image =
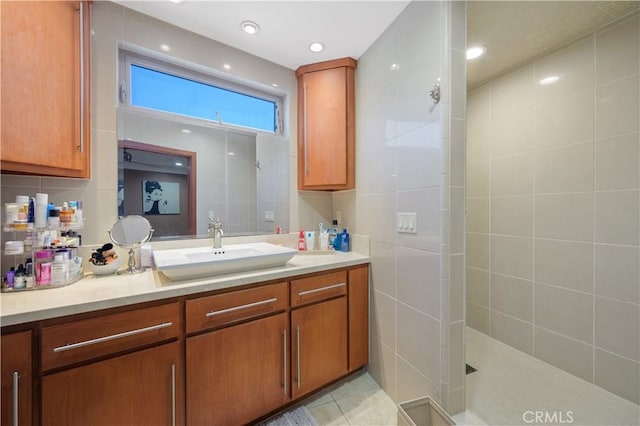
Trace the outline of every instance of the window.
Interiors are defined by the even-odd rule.
[[[126,77],[127,83],[121,88],[121,92],[127,91],[130,96],[121,95],[121,102],[128,106],[148,109],[213,121],[220,123],[272,132],[282,132],[279,117],[279,111],[282,99],[275,95],[217,77],[166,62],[123,51],[121,55],[121,69]]]

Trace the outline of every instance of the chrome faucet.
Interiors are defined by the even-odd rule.
[[[209,224],[208,231],[209,237],[213,237],[213,248],[218,249],[222,248],[222,240],[223,234],[222,225],[218,218],[212,219],[214,218],[209,217]]]

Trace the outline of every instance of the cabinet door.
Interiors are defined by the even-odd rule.
[[[42,380],[42,425],[75,425],[110,426],[115,425],[164,425],[183,424],[183,406],[180,402],[183,398],[180,362],[180,346],[178,341],[153,348],[139,351],[118,357],[44,376]]]
[[[347,370],[347,301],[346,297],[337,298],[291,311],[292,343],[292,375],[294,379],[292,383],[293,397],[296,398],[312,391],[346,374]]]
[[[351,269],[348,273],[348,303],[349,309],[348,313],[349,321],[349,370],[352,371],[364,366],[368,363],[369,353],[369,303],[368,280],[368,264],[367,266]]]
[[[188,338],[186,346],[186,377],[187,425],[238,425],[247,423],[272,411],[289,401],[289,383],[288,370],[289,338],[287,313],[280,314]]]
[[[342,185],[346,183],[346,111],[346,68],[341,67],[304,74],[302,78],[303,116],[303,172],[302,177],[304,186],[330,185]]]
[[[31,330],[19,333],[4,335],[0,338],[1,354],[1,409],[1,426],[26,425],[31,425],[32,403],[32,364],[31,341]]]
[[[89,177],[89,138],[88,105],[89,23],[88,3],[75,1],[2,1],[1,6],[1,54],[2,58],[1,81],[1,141],[2,145],[1,162],[2,171],[73,177]],[[80,9],[81,3],[83,11],[81,16]]]

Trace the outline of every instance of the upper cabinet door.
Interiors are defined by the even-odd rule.
[[[355,188],[355,101],[354,90],[356,61],[349,58],[302,66],[296,72],[298,80],[298,188],[302,190],[339,190]]]
[[[0,132],[2,146],[1,159],[1,172],[84,178],[90,177],[89,72],[89,6],[88,2],[68,1],[2,1],[1,6],[1,108],[2,112]]]

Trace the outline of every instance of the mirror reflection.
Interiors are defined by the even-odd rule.
[[[207,237],[208,216],[219,217],[227,236],[273,233],[276,227],[287,230],[289,222],[289,148],[287,139],[278,135],[250,131],[187,120],[178,120],[167,114],[118,108],[119,165],[118,182],[118,195],[119,215],[139,214],[148,219],[154,229],[154,238]]]

